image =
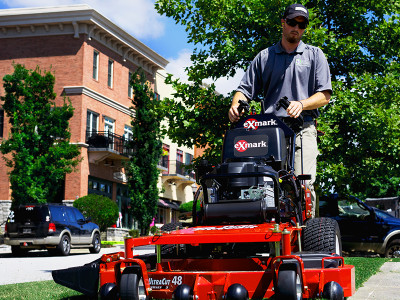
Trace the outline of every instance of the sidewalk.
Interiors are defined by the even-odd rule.
[[[371,299],[388,300],[393,300],[400,299],[400,262],[387,262],[383,264],[378,273],[370,277],[356,292],[353,296],[348,298],[350,300],[367,300]]]

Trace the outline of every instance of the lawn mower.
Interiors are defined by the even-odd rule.
[[[225,134],[221,163],[213,166],[204,161],[197,167],[196,177],[199,187],[194,199],[191,223],[172,223],[164,225],[159,232],[152,236],[125,239],[125,251],[104,255],[99,259],[84,266],[52,271],[55,282],[93,297],[104,299],[177,299],[181,300],[210,299],[239,300],[244,299],[301,299],[308,298],[343,299],[355,293],[355,266],[346,265],[341,254],[341,244],[339,227],[335,220],[327,218],[311,218],[311,192],[306,188],[305,181],[310,179],[310,175],[294,175],[295,139],[302,126],[302,118],[280,118],[271,114],[251,114],[244,117]],[[145,245],[155,245],[155,253],[143,255],[133,255],[133,248]],[[283,97],[277,104],[277,109],[286,109],[290,102]],[[241,101],[239,108],[245,111],[249,109],[247,102]]]

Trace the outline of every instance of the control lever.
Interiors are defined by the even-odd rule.
[[[286,123],[289,123],[290,127],[296,132],[298,132],[302,129],[304,121],[303,117],[301,114],[299,117],[295,118],[285,118],[285,121],[289,121]],[[278,101],[276,104],[276,110],[278,110],[282,108],[286,111],[290,104],[290,102],[286,96],[285,96],[278,100]]]
[[[240,100],[238,101],[239,105],[237,109],[238,109],[239,114],[243,113],[242,112],[243,110],[246,114],[248,113],[250,109],[250,105],[247,101],[243,100]]]

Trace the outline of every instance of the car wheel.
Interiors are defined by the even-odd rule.
[[[26,255],[28,251],[24,249],[23,249],[19,246],[11,246],[11,251],[13,256],[15,257],[26,256]]]
[[[144,300],[146,299],[146,295],[142,277],[135,273],[125,273],[127,274],[122,274],[120,284],[120,296],[121,300],[136,299],[140,300]]]
[[[92,240],[93,247],[90,247],[89,249],[90,253],[99,253],[101,249],[101,242],[100,235],[97,233],[95,233],[93,237],[93,242]]]
[[[398,240],[393,240],[386,249],[385,253],[385,257],[390,258],[400,258],[400,240],[396,239]]]
[[[63,235],[58,246],[58,250],[59,254],[64,255],[62,256],[67,256],[70,254],[71,244],[70,239],[68,235]]]
[[[306,226],[303,232],[303,245],[304,251],[319,251],[338,254],[338,255],[342,255],[342,247],[340,231],[338,224],[335,219],[325,218],[315,218],[307,221]]]

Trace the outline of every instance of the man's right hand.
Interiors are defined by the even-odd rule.
[[[229,119],[232,122],[230,123],[235,123],[239,120],[240,116],[240,115],[238,111],[238,106],[240,105],[235,105],[233,103],[228,113]]]
[[[242,99],[246,99],[247,103],[248,101],[247,99],[242,92],[236,92],[232,100],[232,102],[231,107],[228,113],[229,120],[233,123],[237,122],[240,118],[240,115],[244,113],[243,112],[239,113],[238,109],[239,105],[239,100]]]

